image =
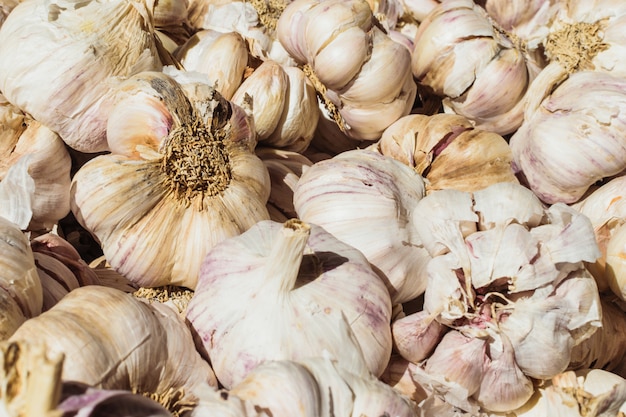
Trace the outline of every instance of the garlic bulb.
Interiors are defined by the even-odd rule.
[[[113,103],[110,92],[121,79],[146,70],[160,70],[161,64],[154,38],[150,5],[144,1],[111,0],[85,3],[77,0],[25,1],[15,7],[0,29],[0,89],[9,101],[57,133],[69,146],[84,152],[106,151],[106,122]]]
[[[426,275],[425,266],[430,257],[410,224],[410,213],[425,194],[424,179],[409,167],[392,158],[367,150],[356,150],[341,153],[331,159],[318,162],[304,171],[294,190],[294,206],[299,218],[303,221],[319,225],[338,238],[362,252],[388,285],[394,304],[409,301],[423,293],[426,286]]]
[[[304,151],[309,145],[313,137],[319,117],[318,103],[315,89],[302,70],[296,67],[285,67],[273,60],[265,60],[243,82],[237,89],[232,98],[232,102],[242,106],[246,101],[251,100],[254,123],[258,141],[262,144],[296,152]]]
[[[0,174],[0,215],[11,220],[25,230],[50,230],[58,221],[69,213],[69,196],[71,159],[64,143],[59,136],[45,126],[29,117],[7,101],[4,96],[0,95]]]
[[[43,299],[42,287],[38,277],[34,257],[28,239],[17,225],[0,216],[0,276],[2,283],[0,294],[3,306],[0,318],[0,339],[5,341],[22,323],[26,319],[39,315],[42,311]]]
[[[129,390],[133,392],[163,394],[170,390],[184,389],[187,394],[198,384],[207,383],[216,387],[217,382],[210,366],[195,349],[191,333],[181,318],[171,308],[157,304],[148,304],[116,289],[94,285],[77,288],[69,293],[49,310],[23,323],[8,341],[31,343],[35,341],[46,345],[50,354],[64,354],[62,380],[81,382],[96,388]]]
[[[240,235],[226,240],[215,246],[208,254],[203,263],[197,288],[188,306],[187,318],[200,338],[220,383],[229,389],[236,385],[261,363],[273,359],[300,360],[304,358],[320,356],[326,352],[341,365],[353,369],[364,368],[379,376],[386,366],[392,347],[390,327],[391,301],[385,285],[360,252],[339,240],[319,226],[293,219],[284,223],[261,221]],[[262,326],[265,331],[258,333],[250,330]]]
[[[269,175],[263,163],[254,153],[256,143],[248,115],[243,109],[224,99],[210,85],[199,82],[178,82],[167,74],[147,71],[129,79],[120,86],[118,103],[110,114],[107,135],[112,153],[96,157],[81,167],[73,178],[71,208],[78,221],[97,238],[111,267],[138,286],[149,287],[173,285],[194,289],[203,257],[217,242],[242,232],[258,221],[269,218],[266,205],[270,190]]]
[[[420,363],[413,376],[421,384],[446,397],[451,404],[473,413],[481,409],[494,412],[507,412],[523,405],[533,394],[533,379],[548,379],[568,368],[574,347],[590,337],[601,324],[600,299],[595,281],[585,268],[583,262],[592,262],[600,255],[589,218],[561,203],[546,208],[531,191],[521,185],[512,183],[497,183],[473,193],[449,190],[436,191],[423,198],[412,212],[413,225],[433,258],[428,264],[428,283],[424,296],[424,310],[450,329],[443,339],[454,337],[466,344],[475,344],[472,359],[469,347],[460,350],[461,342],[439,343],[429,357]],[[458,372],[463,365],[472,372]]]
[[[187,71],[196,71],[206,74],[210,82],[225,99],[231,100],[234,93],[243,81],[245,71],[248,64],[249,54],[243,36],[236,32],[220,32],[207,29],[196,32],[185,44],[175,50],[174,55],[181,63]]]
[[[299,64],[304,65],[307,73],[312,79],[317,91],[324,97],[324,101],[338,125],[348,136],[356,140],[377,140],[385,128],[400,117],[409,113],[413,105],[417,87],[411,74],[410,53],[406,47],[393,40],[381,29],[375,25],[371,8],[365,0],[296,0],[288,4],[277,23],[277,36],[282,45]]]
[[[555,78],[563,74],[563,68],[557,63],[546,68],[533,84],[539,90],[549,87],[555,87],[546,95],[536,92],[536,103],[529,103],[524,122],[510,139],[515,169],[523,175],[529,186],[543,201],[550,204],[558,202],[573,203],[579,200],[593,183],[601,179],[610,177],[620,173],[626,169],[626,147],[621,139],[626,120],[623,114],[626,103],[626,83],[622,77],[599,71],[581,71],[571,74],[561,83],[555,83]]]
[[[432,10],[421,23],[415,37],[411,63],[413,74],[420,85],[425,86],[442,98],[446,112],[462,115],[473,121],[478,128],[504,135],[515,131],[523,120],[523,98],[529,84],[536,75],[536,66],[525,53],[526,47],[517,44],[515,37],[495,25],[482,7],[469,0],[444,1]]]
[[[626,227],[623,223],[618,226],[614,230],[611,237],[606,246],[605,275],[610,290],[623,300],[626,300],[626,271],[625,267],[626,263],[624,259],[626,251]]]
[[[497,182],[518,182],[512,167],[512,153],[505,139],[496,133],[474,128],[471,122],[465,117],[451,114],[439,113],[431,116],[419,114],[412,114],[402,117],[385,129],[379,141],[369,148],[392,157],[412,167],[426,179],[426,192],[447,188],[470,192],[480,189]]]

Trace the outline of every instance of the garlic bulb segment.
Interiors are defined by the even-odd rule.
[[[278,212],[277,215],[280,220],[272,217],[272,220],[283,222],[291,218],[297,217],[293,203],[293,195],[296,185],[304,170],[314,164],[307,157],[296,152],[288,151],[272,148],[262,146],[258,146],[255,150],[255,154],[263,161],[269,173],[271,182],[271,189],[268,201],[268,210],[273,207],[272,212]]]
[[[62,139],[55,133],[39,122],[24,116],[22,131],[11,149],[3,156],[3,160],[0,164],[0,198],[3,202],[0,212],[5,218],[10,218],[24,230],[45,231],[51,230],[57,222],[69,213],[70,178],[71,158]]]
[[[606,247],[605,276],[611,291],[623,300],[626,300],[626,264],[625,260],[626,256],[626,226],[623,223],[614,229]]]
[[[394,304],[409,301],[423,293],[426,286],[425,266],[430,257],[412,228],[409,219],[414,208],[424,195],[425,191],[423,178],[409,167],[391,158],[372,151],[356,149],[340,153],[331,159],[318,162],[309,168],[302,174],[294,192],[294,206],[299,218],[303,221],[319,225],[338,238],[362,252],[387,283]]]
[[[113,104],[111,94],[118,80],[146,70],[160,70],[161,64],[155,42],[150,7],[146,2],[131,2],[123,0],[108,0],[102,3],[92,2],[87,4],[73,0],[61,0],[50,2],[39,0],[17,5],[0,29],[0,89],[9,101],[55,132],[71,147],[84,152],[106,151],[106,120]],[[16,44],[21,45],[17,52],[12,46]]]
[[[535,73],[527,62],[527,57],[524,52],[525,48],[515,43],[515,37],[495,25],[483,8],[469,0],[457,0],[442,3],[433,9],[421,23],[415,37],[412,58],[412,71],[419,84],[427,87],[442,98],[447,112],[463,115],[474,122],[477,127],[503,135],[515,131],[523,119],[523,106],[519,105]],[[499,117],[505,117],[506,123],[498,122]]]
[[[443,368],[447,370],[445,362],[431,362],[430,356],[425,359],[427,366],[416,370],[414,376],[423,385],[432,386],[435,393],[446,394],[449,401],[468,412],[475,412],[477,407],[494,412],[509,411],[522,405],[532,394],[532,380],[548,379],[567,369],[573,359],[579,360],[584,349],[574,355],[573,349],[591,337],[601,325],[602,313],[599,293],[594,279],[585,267],[585,262],[593,262],[599,255],[592,225],[588,218],[565,204],[556,204],[546,207],[524,186],[511,183],[498,183],[473,193],[450,190],[435,191],[419,201],[412,213],[412,222],[418,235],[433,257],[427,266],[428,279],[423,304],[425,313],[450,329],[487,344],[481,373],[474,373],[475,384],[441,378]],[[424,342],[416,337],[416,343]],[[432,355],[441,347],[441,342]]]
[[[540,0],[522,1],[516,0],[512,1],[504,0],[485,0],[483,5],[489,16],[495,20],[501,28],[512,33],[521,38],[529,45],[534,46],[544,40],[559,8],[557,0]],[[567,6],[559,5],[566,8],[571,6]]]
[[[410,65],[411,55],[408,49],[394,40],[382,29],[375,25],[371,7],[365,0],[323,0],[319,1],[297,0],[288,4],[278,21],[276,30],[278,39],[290,55],[303,66],[339,128],[354,140],[376,140],[388,125],[411,110],[416,94],[417,87],[412,77]],[[379,88],[370,88],[375,83]],[[349,54],[345,53],[346,48],[350,50]]]
[[[0,375],[0,409],[3,415],[10,416],[24,416],[57,417],[62,416],[57,406],[61,398],[61,369],[64,359],[63,354],[57,354],[46,351],[46,346],[39,342],[11,342],[3,341],[0,345],[0,361],[2,365]]]
[[[258,365],[270,359],[286,359],[295,360],[327,354],[344,366],[353,369],[365,369],[378,376],[383,372],[391,354],[392,344],[390,327],[391,301],[385,285],[360,252],[339,240],[319,226],[293,219],[284,223],[262,221],[240,235],[226,240],[214,247],[205,258],[196,290],[188,306],[187,318],[200,338],[221,384],[228,388],[235,386]],[[250,330],[262,325],[265,330],[261,334]]]
[[[133,119],[147,112],[147,118],[161,123],[139,125],[130,119],[127,125],[140,127],[140,131],[130,131],[127,142],[116,125],[110,128],[116,133],[114,148],[121,152],[101,155],[89,161],[78,170],[72,181],[72,210],[79,222],[97,238],[111,267],[138,286],[149,287],[172,285],[194,289],[203,257],[217,242],[239,234],[260,220],[269,219],[266,205],[270,190],[269,175],[263,163],[254,153],[256,142],[249,115],[244,109],[229,102],[207,84],[196,82],[181,84],[165,73],[147,72],[131,78],[122,84],[121,91],[131,100],[147,98],[146,104],[134,108]],[[163,117],[150,117],[164,111]],[[155,103],[158,107],[154,110],[149,103]]]
[[[191,392],[195,386],[205,383],[216,386],[217,382],[210,366],[195,349],[192,335],[182,319],[171,308],[157,304],[147,304],[122,291],[102,286],[85,286],[72,291],[49,310],[23,323],[8,341],[31,343],[37,341],[45,344],[50,354],[61,354],[65,356],[62,373],[62,380],[81,382],[96,388],[127,390],[142,393],[163,394],[170,390],[184,389],[185,393]]]
[[[626,199],[624,195],[624,191],[626,186],[626,176],[620,175],[595,188],[591,187],[588,191],[587,195],[571,206],[589,218],[594,228],[597,242],[602,255],[593,263],[587,265],[587,269],[592,273],[598,285],[599,290],[603,292],[609,289],[607,274],[612,274],[611,270],[607,271],[606,265],[607,245],[611,240],[613,235],[626,220]]]
[[[626,121],[623,115],[626,93],[626,84],[623,78],[599,71],[580,71],[572,74],[547,96],[539,97],[537,107],[529,106],[524,122],[511,137],[510,142],[515,167],[524,177],[530,188],[547,204],[558,202],[573,203],[579,200],[593,183],[601,179],[610,177],[620,173],[626,168],[626,147],[620,139]]]
[[[43,301],[41,284],[38,278],[33,254],[27,237],[18,226],[0,216],[0,272],[3,284],[1,293],[10,295],[2,298],[14,300],[7,302],[7,312],[16,312],[13,303],[17,306],[23,317],[28,318],[36,316],[41,313]],[[13,317],[4,317],[8,324],[15,323]]]
[[[392,333],[395,350],[405,359],[413,363],[417,363],[431,355],[436,346],[438,346],[442,338],[448,329],[425,310],[422,310],[392,321]]]
[[[249,53],[243,36],[237,32],[219,32],[215,30],[204,29],[197,32],[183,45],[175,51],[174,55],[181,63],[187,71],[195,71],[207,74],[209,80],[225,99],[231,100],[234,93],[243,81],[249,58]]]
[[[470,192],[485,188],[489,185],[501,182],[518,182],[512,167],[512,153],[505,139],[496,133],[474,128],[468,119],[459,115],[441,113],[433,115],[413,114],[402,117],[385,129],[380,139],[373,148],[385,155],[390,156],[412,167],[427,180],[426,185],[427,193],[438,189],[449,188]]]

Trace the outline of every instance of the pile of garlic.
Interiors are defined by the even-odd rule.
[[[622,139],[625,84],[623,27],[626,7],[617,0],[165,0],[0,0],[0,362],[0,415],[50,417],[113,415],[175,417],[336,417],[387,416],[408,417],[623,416],[626,410],[626,159]]]

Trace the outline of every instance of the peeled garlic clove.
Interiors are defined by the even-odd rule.
[[[123,85],[124,91],[150,91],[150,96],[163,99],[173,124],[169,126],[144,126],[145,136],[152,138],[146,143],[161,143],[160,147],[138,146],[132,134],[121,149],[132,149],[133,153],[114,153],[98,156],[81,167],[73,178],[72,191],[72,210],[78,221],[100,241],[106,258],[115,270],[139,286],[161,286],[171,284],[194,289],[202,259],[210,247],[219,241],[238,234],[260,220],[269,218],[266,207],[270,184],[268,172],[262,162],[254,153],[256,142],[246,110],[225,100],[208,84],[197,82],[181,84],[165,73],[146,72],[129,79]],[[163,130],[168,132],[164,139],[161,135]],[[149,246],[141,242],[151,241]]]
[[[272,61],[264,61],[236,90],[232,98],[232,102],[242,107],[245,100],[249,100],[248,95],[251,99],[254,124],[259,142],[268,137],[276,128],[282,115],[289,84],[289,80],[287,75],[279,63]]]
[[[270,221],[261,221],[240,235],[226,240],[214,247],[204,259],[197,288],[187,308],[187,318],[201,339],[220,382],[227,388],[235,386],[258,365],[268,360],[284,359],[297,360],[319,355],[324,352],[344,366],[359,370],[366,369],[376,375],[381,375],[388,362],[392,347],[390,326],[391,302],[386,286],[359,251],[343,242],[319,226],[293,219],[281,224]],[[265,331],[258,334],[250,330],[262,325]],[[359,285],[353,285],[357,278]]]
[[[230,100],[237,89],[243,81],[244,72],[247,66],[249,54],[243,36],[237,32],[230,32],[224,33],[206,29],[197,32],[183,45],[175,53],[175,57],[180,60],[186,70],[201,72],[207,74],[209,80],[225,99]]]
[[[0,89],[8,100],[57,133],[71,147],[84,152],[106,151],[106,120],[112,105],[111,91],[118,82],[118,77],[124,78],[144,70],[160,70],[162,65],[159,59],[148,5],[144,2],[134,3],[112,0],[101,3],[85,3],[69,0],[61,0],[50,3],[38,1],[17,5],[0,29]]]

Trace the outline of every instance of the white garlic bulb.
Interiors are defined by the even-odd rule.
[[[369,150],[357,149],[341,153],[330,159],[318,162],[302,173],[294,192],[294,206],[300,220],[319,225],[338,238],[362,252],[368,260],[384,278],[395,303],[407,302],[422,294],[427,285],[425,267],[430,257],[410,224],[411,212],[425,194],[425,186],[423,178],[408,166],[394,159]]]
[[[106,121],[112,105],[110,93],[119,80],[145,70],[161,70],[161,63],[154,37],[150,6],[146,1],[110,0],[99,2],[84,2],[75,0],[25,1],[15,7],[0,29],[0,89],[9,101],[57,133],[69,146],[84,152],[106,151]]]
[[[263,163],[254,153],[256,142],[249,115],[244,109],[227,101],[208,84],[200,82],[179,82],[165,73],[147,72],[128,79],[118,89],[119,101],[110,114],[107,132],[112,153],[98,156],[81,167],[73,178],[71,208],[79,222],[97,238],[110,265],[118,272],[137,285],[151,287],[169,284],[194,288],[203,257],[213,245],[226,238],[239,234],[260,220],[270,219],[266,207],[270,189],[269,175]]]
[[[293,219],[283,223],[262,220],[241,235],[226,240],[215,246],[205,258],[196,290],[188,305],[187,318],[198,335],[221,384],[228,388],[234,387],[260,364],[268,360],[283,359],[300,360],[304,358],[322,356],[325,352],[342,366],[358,370],[365,369],[379,376],[386,367],[392,348],[390,325],[391,301],[384,283],[359,251],[342,242],[319,226]],[[261,325],[264,332],[254,332]]]

